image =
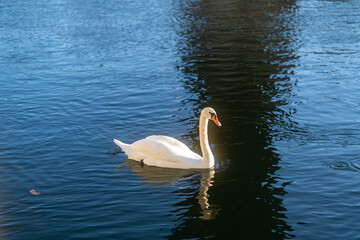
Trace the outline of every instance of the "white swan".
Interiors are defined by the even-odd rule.
[[[214,157],[211,151],[208,140],[208,121],[212,120],[219,126],[221,126],[214,109],[208,107],[203,109],[200,116],[199,127],[200,143],[203,157],[193,152],[183,143],[171,137],[154,135],[137,141],[131,144],[125,144],[118,140],[114,139],[115,144],[122,148],[122,149],[129,158],[143,163],[147,165],[160,167],[188,169],[193,168],[212,168],[214,165]]]

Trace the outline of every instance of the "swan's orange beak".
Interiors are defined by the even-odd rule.
[[[220,127],[221,125],[221,124],[218,119],[216,115],[213,115],[211,119],[214,121],[216,125]]]

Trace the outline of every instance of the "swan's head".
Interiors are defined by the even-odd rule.
[[[214,122],[217,126],[221,126],[221,124],[218,119],[217,115],[214,109],[210,107],[209,107],[202,109],[201,116],[202,116],[210,120],[214,121]]]

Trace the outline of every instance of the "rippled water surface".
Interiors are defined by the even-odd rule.
[[[360,205],[360,148],[360,6],[357,1],[278,0],[266,1],[190,1],[101,1],[76,1],[60,0],[18,1],[0,1],[0,239],[290,239],[359,239]],[[209,126],[210,140],[216,160],[216,168],[212,170],[180,170],[141,166],[126,157],[111,140],[117,138],[129,143],[153,134],[169,135],[182,141],[199,153],[198,116],[204,106],[213,106],[217,111],[223,127]]]

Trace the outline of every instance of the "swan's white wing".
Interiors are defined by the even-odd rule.
[[[181,149],[183,151],[188,154],[191,154],[188,152],[195,153],[189,149],[185,144],[174,138],[166,136],[160,135],[153,135],[145,138],[146,139],[153,141],[164,143],[168,144],[179,150]]]
[[[136,156],[130,156],[128,157],[138,161],[143,159],[145,164],[158,166],[161,167],[170,167],[187,168],[191,165],[195,167],[202,163],[202,158],[197,154],[191,151],[187,146],[175,139],[170,137],[162,136],[151,136],[144,139],[134,142],[131,146],[132,151],[137,153]]]
[[[142,152],[146,157],[153,156],[157,158],[167,159],[170,161],[176,161],[179,157],[183,157],[197,159],[201,160],[202,158],[197,154],[190,150],[186,145],[179,141],[173,138],[165,136],[158,136],[154,135],[138,141],[132,144],[131,147],[134,151],[138,152]]]

